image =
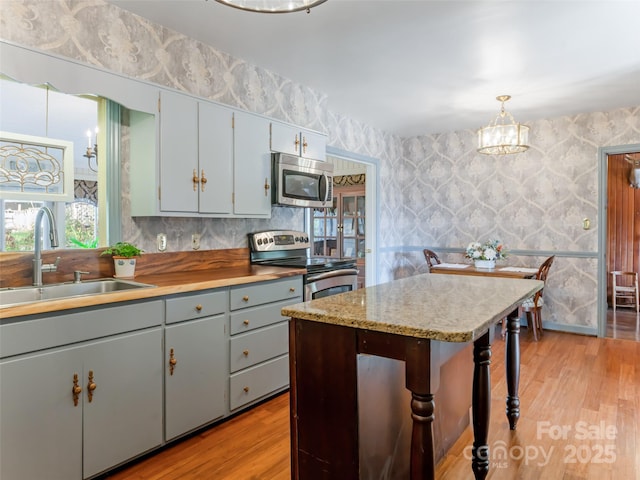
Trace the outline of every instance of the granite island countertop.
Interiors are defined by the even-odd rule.
[[[508,315],[524,300],[543,287],[543,282],[536,280],[450,275],[422,274],[346,293],[288,306],[282,309],[283,315],[305,320],[414,337],[451,342],[466,342],[474,340],[486,332],[489,327]]]

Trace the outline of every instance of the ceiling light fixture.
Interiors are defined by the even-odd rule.
[[[478,152],[484,154],[504,155],[524,152],[529,148],[528,139],[529,127],[516,122],[511,114],[505,111],[504,103],[511,98],[509,95],[502,95],[495,98],[501,102],[501,109],[494,122],[478,130]]]
[[[263,13],[286,13],[306,10],[307,13],[310,13],[310,9],[328,0],[215,0],[219,3],[239,9],[249,11]]]

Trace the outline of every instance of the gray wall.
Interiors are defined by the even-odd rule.
[[[482,156],[475,152],[475,131],[462,131],[402,139],[353,120],[337,112],[328,111],[326,95],[238,59],[98,0],[87,4],[73,3],[73,11],[64,0],[14,2],[20,8],[6,8],[10,1],[4,0],[2,39],[54,53],[127,75],[139,78],[327,133],[331,147],[379,159],[379,281],[424,272],[420,247],[463,247],[472,240],[481,240],[490,235],[500,238],[509,249],[541,255],[514,257],[513,261],[536,266],[548,253],[560,253],[550,275],[545,319],[584,331],[596,331],[598,165],[597,150],[601,146],[640,143],[640,111],[638,107],[530,122],[513,115],[531,126],[531,149],[523,154],[501,158]],[[123,166],[123,236],[141,242],[146,249],[153,252],[156,233],[167,232],[175,250],[188,250],[191,232],[202,232],[202,248],[229,248],[246,246],[246,232],[267,228],[304,226],[300,210],[275,208],[272,220],[151,218],[131,219],[128,215],[127,158]],[[582,218],[590,218],[593,228],[588,231],[581,230]],[[460,255],[444,255],[449,261],[461,261]]]

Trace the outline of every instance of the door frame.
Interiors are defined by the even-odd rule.
[[[597,298],[598,318],[597,333],[598,337],[606,337],[607,302],[607,261],[606,257],[607,247],[607,208],[608,192],[607,188],[608,176],[608,156],[629,153],[634,153],[640,151],[640,144],[628,144],[624,145],[598,147],[598,154],[599,185],[598,212],[598,230],[597,283]]]
[[[370,286],[375,285],[379,282],[377,265],[379,238],[377,223],[379,212],[379,202],[377,193],[379,190],[379,160],[375,158],[343,150],[335,147],[327,146],[326,153],[328,157],[334,157],[353,162],[364,164],[366,168],[365,199],[365,286]],[[307,225],[310,221],[307,217]]]

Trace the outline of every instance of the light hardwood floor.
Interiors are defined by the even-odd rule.
[[[489,440],[492,464],[487,478],[493,480],[539,479],[552,480],[640,480],[640,343],[626,340],[606,339],[545,331],[542,341],[535,343],[523,329],[521,340],[521,418],[516,431],[510,431],[505,415],[504,343],[498,335],[493,347],[492,364],[492,410]],[[286,393],[230,420],[196,435],[107,477],[112,480],[210,480],[290,480],[288,397]],[[472,430],[468,428],[437,467],[437,478],[441,480],[473,479],[468,453],[472,440]]]

